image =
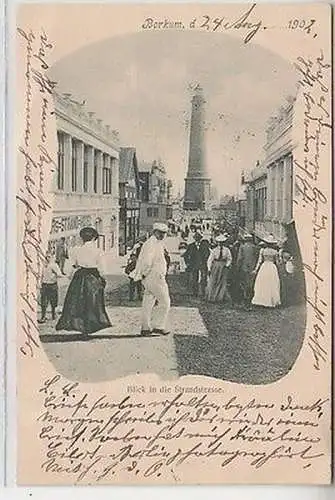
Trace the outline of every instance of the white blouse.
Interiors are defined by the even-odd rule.
[[[219,260],[220,254],[220,247],[218,246],[212,250],[208,260],[208,266],[209,272],[211,269],[214,261]],[[223,247],[222,250],[222,259],[225,263],[226,267],[230,267],[232,263],[232,256],[230,251],[228,247]]]
[[[95,241],[90,241],[85,243],[81,246],[74,250],[73,255],[73,265],[80,267],[87,268],[97,268],[100,274],[104,274],[104,269],[101,252],[97,247]]]

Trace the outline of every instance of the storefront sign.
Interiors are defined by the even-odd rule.
[[[75,215],[77,216],[55,217],[52,219],[51,234],[59,233],[69,231],[79,230],[83,227],[92,225],[92,216],[90,215],[79,216]]]

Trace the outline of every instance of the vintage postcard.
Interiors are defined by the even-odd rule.
[[[331,298],[332,221],[331,10],[328,4],[130,4],[20,4],[16,17],[15,104],[17,233],[17,361],[18,435],[17,482],[22,485],[280,483],[327,484],[331,481]]]

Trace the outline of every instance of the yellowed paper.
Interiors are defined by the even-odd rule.
[[[18,483],[26,485],[264,483],[328,484],[331,476],[331,112],[331,8],[325,4],[276,5],[254,4],[97,5],[93,4],[22,4],[17,13],[15,119],[17,167],[17,261]],[[158,302],[158,322],[169,334],[140,335],[143,312],[135,290],[134,300],[128,298],[127,253],[142,234],[151,233],[155,223],[167,224],[169,232],[164,241],[171,258],[167,281],[143,279],[146,301]],[[65,331],[64,299],[79,270],[95,267],[105,279],[104,298],[110,325],[86,336],[78,331],[92,304],[80,298],[93,296],[77,289],[82,315],[73,331]],[[201,231],[211,256],[198,273],[192,256],[185,274],[178,226]],[[240,249],[250,231],[261,258],[246,281],[238,271]],[[101,270],[88,259],[84,264],[79,233],[87,225],[97,230]],[[225,288],[227,303],[210,297],[216,286]],[[57,262],[59,271],[44,269],[47,251]],[[226,250],[224,270],[221,266],[219,232]],[[58,303],[53,320],[50,313],[58,285]],[[213,282],[216,271],[220,277],[219,286]],[[48,308],[43,312],[43,300],[48,300]],[[287,241],[292,245],[284,258]]]

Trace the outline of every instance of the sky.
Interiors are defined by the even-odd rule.
[[[207,170],[219,194],[236,194],[240,187],[240,175],[242,170],[250,170],[258,160],[262,160],[267,121],[285,101],[285,97],[296,93],[296,75],[292,66],[277,55],[254,44],[242,45],[241,40],[219,33],[165,31],[167,32],[144,32],[115,37],[87,46],[58,61],[50,70],[51,77],[58,82],[56,91],[71,93],[73,98],[79,101],[86,100],[87,111],[92,111],[107,124],[119,131],[121,146],[135,146],[139,162],[149,162],[159,158],[164,162],[168,175],[173,180],[175,193],[183,189],[187,166],[192,85],[198,83],[202,86],[206,100],[206,148]]]

